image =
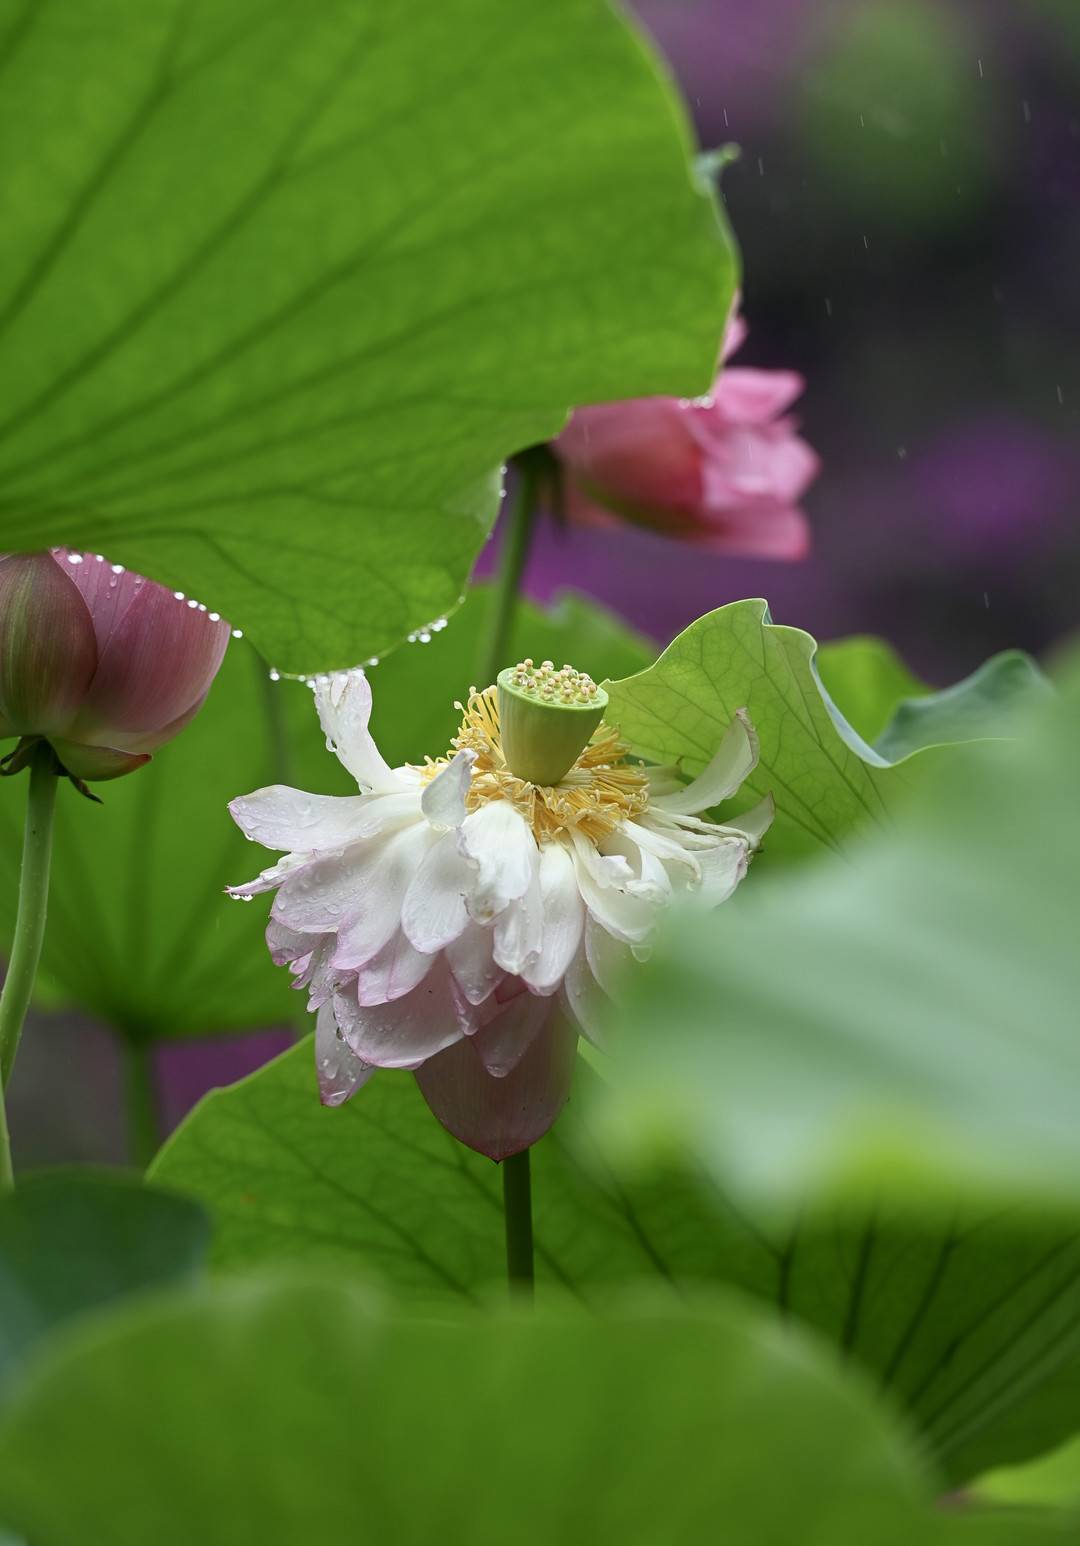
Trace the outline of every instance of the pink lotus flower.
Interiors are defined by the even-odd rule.
[[[150,753],[178,733],[198,711],[222,660],[231,630],[216,613],[97,556],[56,550],[0,557],[0,737],[20,736],[25,743],[48,739],[66,773],[79,780],[105,780],[131,771],[149,760]]]
[[[565,472],[564,494],[568,518],[586,525],[615,526],[624,518],[721,554],[792,559],[805,557],[809,544],[809,523],[797,503],[820,469],[817,454],[796,434],[796,422],[784,414],[804,388],[803,378],[795,372],[733,367],[722,370],[709,396],[691,401],[667,397],[652,397],[579,408],[553,445]],[[725,333],[723,361],[739,349],[747,333],[741,317],[733,314]]]

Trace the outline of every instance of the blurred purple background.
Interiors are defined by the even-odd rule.
[[[738,363],[797,368],[809,383],[797,411],[825,466],[806,503],[814,529],[814,556],[798,565],[720,559],[643,532],[539,530],[527,584],[540,599],[569,584],[596,596],[662,643],[709,608],[746,595],[767,595],[776,618],[828,638],[856,631],[883,633],[928,680],[944,684],[1006,645],[1043,651],[1077,625],[1080,576],[1080,375],[1076,365],[1080,322],[1080,5],[1077,0],[754,0],[639,0],[636,9],[682,83],[705,148],[736,140],[743,157],[724,174],[723,192],[744,255],[744,309],[751,331]],[[52,1015],[25,1038],[12,1104],[19,1162],[124,1157],[118,1098],[121,1078],[102,1031]],[[240,1077],[289,1043],[286,1030],[237,1041],[170,1046],[159,1056],[164,1120],[171,1127],[204,1089]]]
[[[709,608],[746,595],[767,595],[775,617],[827,638],[862,630],[883,634],[931,681],[942,683],[963,675],[996,649],[1018,644],[1039,652],[1077,624],[1080,559],[1080,381],[1075,363],[1080,311],[1080,3],[1034,0],[1023,6],[980,0],[834,0],[757,0],[640,0],[635,9],[682,83],[704,147],[735,140],[743,155],[723,176],[723,192],[744,256],[744,310],[751,332],[737,363],[797,368],[808,382],[796,411],[825,468],[805,502],[815,530],[813,557],[800,566],[712,557],[629,527],[616,541],[602,531],[559,532],[547,521],[537,539],[526,583],[540,599],[569,584],[598,597],[663,643]]]

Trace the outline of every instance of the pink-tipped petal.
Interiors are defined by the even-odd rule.
[[[801,509],[762,500],[743,507],[734,507],[714,517],[714,525],[694,536],[694,543],[704,551],[730,557],[738,556],[793,561],[806,557],[810,551],[811,537],[809,522]]]
[[[498,1162],[534,1145],[552,1126],[569,1097],[575,1058],[577,1034],[556,1010],[513,1069],[500,1079],[488,1073],[471,1040],[454,1045],[419,1068],[415,1076],[430,1109],[446,1129],[462,1143]]]
[[[80,734],[94,737],[112,731],[143,734],[159,731],[188,715],[194,706],[203,699],[220,666],[231,634],[228,623],[184,602],[160,585],[144,580],[120,616],[109,615],[108,632],[89,691],[77,722]]]
[[[506,1078],[517,1067],[534,1041],[558,1009],[551,999],[533,995],[519,982],[520,991],[485,1025],[476,1032],[472,1043],[489,1075],[496,1078]]]
[[[46,734],[68,731],[90,686],[97,663],[97,648],[91,616],[71,579],[49,553],[9,555],[0,560],[0,710],[12,734]]]
[[[718,553],[788,559],[805,556],[808,534],[805,519],[794,507],[820,468],[816,453],[797,436],[795,421],[783,415],[804,388],[803,378],[793,371],[769,371],[739,367],[723,371],[707,396],[693,400],[653,397],[580,408],[552,446],[564,469],[563,503],[568,520],[601,527],[627,520]],[[746,326],[733,313],[724,337],[724,360],[743,342]]]
[[[462,1037],[465,1033],[461,1023],[448,969],[441,957],[422,982],[405,996],[388,1003],[368,1006],[358,1004],[355,984],[344,986],[334,995],[334,1007],[338,1026],[349,1048],[365,1062],[384,1068],[414,1068]]]
[[[359,967],[356,972],[357,999],[360,1006],[374,1006],[403,998],[422,982],[432,967],[436,958],[416,951],[400,928],[373,958]]]
[[[318,1011],[314,1044],[316,1068],[321,1102],[324,1106],[337,1107],[347,1101],[374,1073],[375,1069],[354,1055],[339,1036],[332,1006],[328,1003]]]
[[[716,413],[730,424],[747,425],[765,423],[784,413],[806,388],[804,378],[796,372],[783,370],[770,371],[740,367],[726,369],[714,386],[712,396]]]

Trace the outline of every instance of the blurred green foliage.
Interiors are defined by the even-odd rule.
[[[988,140],[980,83],[979,46],[958,8],[932,4],[925,0],[872,0],[868,3],[825,9],[817,59],[802,77],[801,122],[809,150],[828,179],[832,196],[853,215],[912,238],[963,223],[986,193]]]
[[[289,1546],[386,1541],[456,1546],[603,1542],[655,1546],[719,1538],[743,1545],[866,1546],[1020,1546],[1050,1537],[1024,1516],[955,1517],[934,1507],[935,1477],[898,1424],[847,1374],[796,1333],[726,1300],[626,1307],[601,1320],[573,1309],[414,1321],[385,1313],[360,1284],[309,1274],[234,1283],[110,1318],[42,1360],[0,1433],[0,1505],[18,1526],[54,1546],[162,1546]],[[168,1423],[147,1422],[164,1408]]]

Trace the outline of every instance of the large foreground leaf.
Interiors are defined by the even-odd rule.
[[[232,903],[221,893],[261,867],[262,855],[237,831],[225,808],[232,797],[279,780],[322,793],[355,793],[355,786],[326,748],[308,689],[294,681],[269,682],[265,668],[244,642],[233,643],[206,705],[191,726],[139,773],[101,788],[104,805],[92,806],[67,786],[60,790],[50,910],[43,966],[54,998],[88,1009],[134,1041],[242,1030],[288,1019],[303,1010],[285,972],[273,969],[262,942],[267,903]],[[477,590],[444,630],[392,654],[372,674],[375,703],[373,729],[393,763],[443,753],[460,717],[454,707],[472,683],[490,608],[487,592]],[[637,670],[649,659],[645,646],[606,614],[583,601],[565,598],[549,614],[524,604],[518,611],[511,647],[522,654],[572,656],[597,675]],[[25,779],[0,782],[0,939],[9,940],[13,929]]]
[[[109,556],[197,596],[244,626],[276,665],[302,671],[353,664],[453,606],[497,505],[498,466],[508,453],[553,434],[571,403],[657,392],[692,392],[708,385],[733,284],[734,261],[711,198],[690,174],[687,133],[671,91],[637,39],[603,0],[408,0],[308,0],[83,0],[77,5],[8,2],[0,10],[0,179],[5,191],[0,287],[0,550],[68,542]]]
[[[1014,1546],[1047,1537],[1024,1517],[953,1519],[933,1508],[933,1478],[886,1414],[802,1340],[730,1304],[625,1311],[605,1321],[569,1311],[422,1322],[385,1319],[361,1287],[323,1277],[234,1284],[103,1321],[49,1356],[0,1433],[0,1506],[18,1527],[54,1546],[290,1546],[367,1542],[493,1546],[503,1542],[680,1546],[687,1541],[720,1539],[746,1546],[907,1546],[970,1542]]]
[[[943,693],[924,696],[891,723],[906,671],[874,641],[851,641],[834,649],[826,672],[835,676],[864,725],[886,726],[880,745],[872,747],[822,688],[815,640],[802,630],[773,624],[764,600],[747,600],[716,609],[687,628],[651,667],[635,677],[607,684],[613,717],[637,752],[652,761],[679,764],[692,775],[708,762],[738,707],[747,707],[761,741],[760,763],[742,795],[773,793],[777,814],[765,844],[768,858],[842,852],[853,827],[882,823],[912,780],[910,754],[1004,733],[1018,703],[1047,690],[1029,658],[1014,652],[988,662],[981,672]]]
[[[85,1171],[54,1171],[21,1179],[17,1191],[0,1199],[0,1377],[7,1382],[33,1349],[62,1323],[115,1300],[192,1277],[204,1261],[210,1228],[204,1212],[190,1200],[144,1185],[132,1175]]]
[[[1016,1194],[1080,1203],[1080,1053],[1075,1010],[1080,994],[1076,925],[1080,910],[1080,840],[1073,793],[1080,754],[1080,681],[1075,672],[1063,695],[1023,722],[1018,741],[980,745],[925,786],[888,831],[849,849],[846,863],[827,862],[746,890],[738,905],[702,921],[682,921],[650,967],[637,974],[624,1017],[620,1075],[613,1087],[619,1130],[628,1145],[688,1145],[726,1184],[791,1198],[830,1186],[912,1197],[972,1188],[993,1196]]]
[[[537,1265],[540,1289],[602,1308],[626,1283],[734,1285],[816,1329],[865,1366],[907,1410],[951,1475],[961,1477],[993,1461],[1022,1455],[1071,1431],[1076,1405],[1052,1383],[1080,1348],[1080,1242],[1074,1229],[976,1212],[923,1224],[880,1206],[869,1216],[818,1217],[787,1228],[732,1204],[712,1186],[674,1171],[624,1182],[603,1165],[575,1103],[534,1153]],[[214,1262],[229,1272],[280,1262],[351,1264],[382,1280],[400,1298],[478,1301],[498,1290],[504,1269],[499,1168],[456,1143],[433,1120],[410,1075],[382,1073],[345,1107],[326,1111],[317,1102],[309,1041],[241,1083],[208,1096],[165,1147],[152,1172],[156,1179],[198,1198],[214,1218]],[[1018,1432],[1009,1415],[1026,1402],[1025,1432]],[[584,1099],[593,1076],[580,1069],[577,1098]]]

